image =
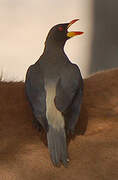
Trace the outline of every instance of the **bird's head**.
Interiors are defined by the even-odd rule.
[[[54,44],[56,46],[64,46],[65,42],[72,37],[74,37],[74,36],[83,34],[83,32],[79,31],[73,31],[69,32],[68,29],[69,27],[77,21],[80,19],[75,19],[71,21],[72,22],[60,24],[56,25],[53,27],[51,29],[48,34],[47,38],[46,39],[46,45],[47,43],[50,44]]]

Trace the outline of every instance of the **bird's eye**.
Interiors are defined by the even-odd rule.
[[[60,31],[63,31],[63,27],[59,26],[61,27],[58,27],[59,32]]]

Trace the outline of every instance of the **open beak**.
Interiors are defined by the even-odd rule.
[[[74,37],[74,36],[83,34],[83,32],[79,31],[72,31],[67,33],[67,37],[72,38],[70,37]],[[67,29],[73,24],[80,19],[75,19],[73,20],[68,24]]]

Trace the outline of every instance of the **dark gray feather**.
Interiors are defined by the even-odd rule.
[[[33,66],[30,66],[27,72],[25,84],[26,88],[26,92],[29,99],[30,103],[32,107],[33,112],[36,119],[36,121],[37,119],[46,131],[47,131],[48,127],[48,125],[46,117],[46,94],[44,86],[44,81],[43,74],[39,68],[39,67],[35,65],[31,65]]]

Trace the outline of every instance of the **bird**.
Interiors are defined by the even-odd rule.
[[[47,137],[47,141],[50,158],[54,166],[60,166],[61,164],[66,167],[68,166],[69,160],[67,144],[67,137],[69,133],[74,135],[76,125],[78,121],[79,116],[81,107],[83,92],[83,86],[84,88],[83,79],[79,67],[75,64],[70,61],[65,52],[64,48],[66,41],[75,36],[83,34],[83,32],[79,31],[68,31],[71,25],[78,21],[80,19],[74,19],[68,23],[64,23],[58,24],[52,27],[49,32],[46,38],[44,50],[42,54],[38,60],[34,64],[30,65],[27,71],[25,81],[25,88],[27,97],[30,104],[32,108],[32,111],[34,115],[37,126],[42,127],[46,133]]]

